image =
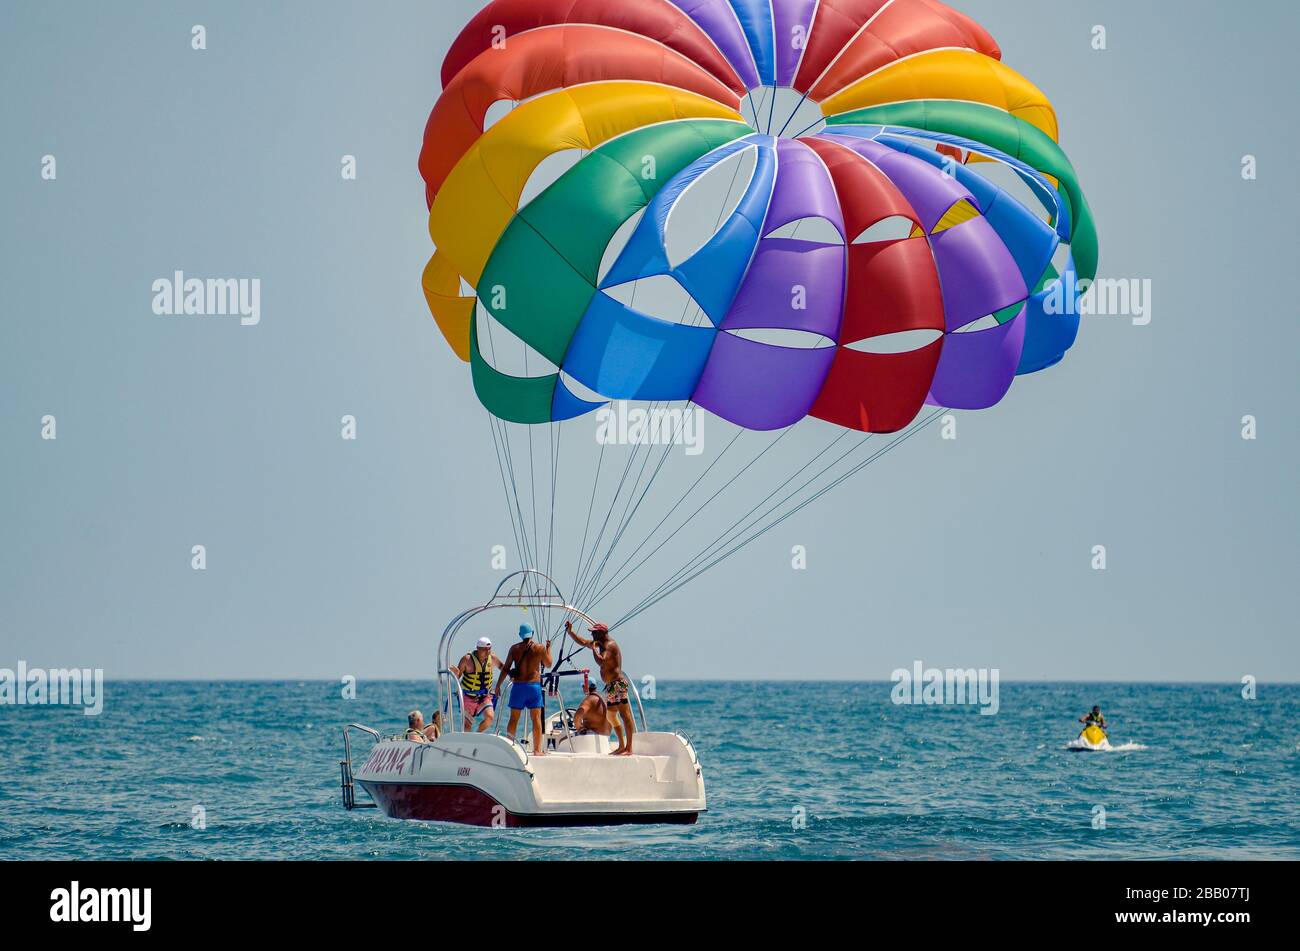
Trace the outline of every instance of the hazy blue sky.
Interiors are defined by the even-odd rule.
[[[491,545],[513,545],[485,415],[427,312],[419,276],[431,250],[416,158],[445,50],[478,2],[18,3],[0,9],[0,660],[0,665],[102,666],[109,677],[309,677],[425,675],[445,620],[495,587]],[[960,417],[956,442],[929,431],[621,631],[630,672],[670,677],[886,679],[896,666],[995,666],[1009,679],[1300,679],[1294,607],[1297,575],[1295,261],[1298,233],[1293,43],[1300,21],[1295,3],[957,1],[1001,42],[1005,60],[1048,92],[1099,223],[1103,276],[1152,280],[1153,322],[1086,319],[1079,346],[1054,370],[1021,380],[1000,408]],[[261,278],[261,324],[154,316],[152,283],[180,268],[192,276]],[[826,440],[815,422],[789,439],[785,464]],[[359,440],[339,439],[342,415],[357,416]],[[1258,181],[1242,181],[1242,155],[1258,156]],[[1259,417],[1259,439],[1239,437],[1244,414]],[[340,179],[342,155],[357,156],[358,180]],[[791,546],[807,546],[808,570],[791,570]],[[207,26],[207,51],[189,47],[194,23]],[[705,425],[711,453],[721,448],[726,427]],[[208,570],[191,570],[193,545],[207,546]],[[1091,49],[1093,25],[1107,27],[1108,50]],[[44,415],[57,417],[57,441],[40,439]],[[41,180],[43,155],[57,157],[57,180]],[[1108,570],[1090,568],[1096,544],[1108,547]],[[605,609],[627,609],[632,582]],[[579,527],[578,497],[560,529]],[[679,480],[703,471],[683,459]]]

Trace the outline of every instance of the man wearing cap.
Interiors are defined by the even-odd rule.
[[[552,665],[551,641],[547,641],[544,647],[534,642],[534,632],[530,625],[524,624],[519,628],[519,642],[511,647],[504,662],[512,681],[509,699],[510,713],[508,728],[509,736],[514,739],[521,712],[528,709],[531,718],[533,741],[533,755],[542,756],[544,696],[541,686],[541,675],[544,667]],[[501,685],[499,681],[493,697],[499,700]]]
[[[478,641],[475,649],[462,657],[458,664],[451,668],[452,673],[460,680],[464,704],[464,728],[466,732],[472,730],[474,718],[483,715],[477,732],[484,732],[491,727],[495,716],[495,705],[492,690],[494,670],[502,669],[504,664],[493,652],[491,639],[482,636]]]
[[[612,755],[632,755],[634,724],[629,701],[630,684],[622,668],[621,648],[609,635],[608,625],[596,623],[589,629],[592,639],[586,639],[575,632],[570,621],[566,621],[566,629],[570,637],[577,643],[592,650],[599,664],[601,677],[605,684],[606,702],[611,712],[617,712],[618,716],[612,723],[618,739],[618,746]]]

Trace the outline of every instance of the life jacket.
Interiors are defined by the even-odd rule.
[[[1095,713],[1089,712],[1084,723],[1091,723],[1099,725],[1103,722],[1103,715],[1100,713]]]
[[[473,672],[462,674],[461,685],[463,695],[477,699],[485,698],[491,690],[493,677],[491,653],[485,665],[475,652],[471,651],[469,655],[475,668]]]

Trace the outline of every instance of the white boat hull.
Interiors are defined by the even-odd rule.
[[[529,756],[520,745],[496,734],[453,732],[430,744],[391,738],[377,743],[355,774],[356,783],[392,818],[503,827],[643,823],[693,823],[706,806],[702,771],[692,746],[676,733],[636,733],[633,756],[611,756],[606,736],[550,737],[545,756]]]

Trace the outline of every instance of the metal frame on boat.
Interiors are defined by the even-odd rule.
[[[588,675],[589,671],[572,666],[567,633],[562,634],[556,663],[543,677],[544,694],[558,702],[558,711],[545,717],[544,756],[529,754],[530,724],[521,743],[501,735],[502,711],[498,711],[494,732],[464,731],[464,700],[459,680],[450,670],[456,637],[472,619],[499,609],[554,612],[592,624],[594,619],[567,601],[553,580],[538,570],[528,569],[507,575],[487,602],[460,613],[444,628],[437,650],[437,709],[442,712],[443,732],[435,742],[421,743],[353,723],[344,728],[344,758],[340,763],[343,804],[348,809],[376,806],[392,818],[455,822],[485,826],[592,825],[635,823],[693,823],[706,806],[702,769],[692,742],[682,732],[650,732],[639,693],[628,678],[640,725],[631,756],[611,756],[608,736],[576,733],[563,697],[562,678]],[[350,731],[363,731],[375,740],[363,764],[354,770]],[[357,784],[374,802],[356,802]],[[502,706],[508,698],[508,678],[502,673]]]

